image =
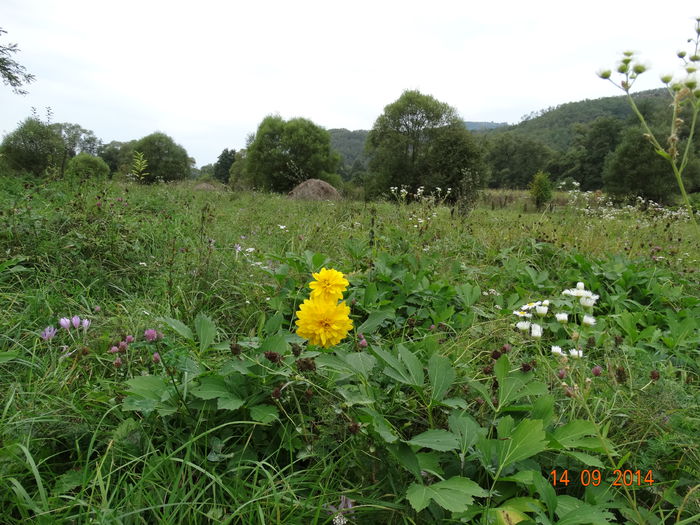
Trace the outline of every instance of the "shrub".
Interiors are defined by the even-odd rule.
[[[110,171],[109,167],[103,159],[86,153],[81,153],[70,159],[66,169],[66,174],[70,176],[76,176],[84,178],[93,177],[106,177],[109,175]]]
[[[530,192],[536,206],[537,210],[541,210],[552,198],[552,190],[549,176],[546,172],[539,171],[534,176],[530,184]]]

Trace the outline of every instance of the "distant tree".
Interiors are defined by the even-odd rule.
[[[532,198],[534,200],[537,210],[541,211],[547,203],[551,202],[552,196],[552,189],[550,180],[548,174],[539,170],[534,176],[531,181],[529,187]]]
[[[175,143],[172,138],[162,132],[156,132],[138,140],[134,146],[134,150],[141,152],[148,163],[149,174],[142,182],[152,183],[158,180],[167,181],[179,180],[189,178],[192,161],[183,147]]]
[[[199,177],[214,177],[214,174],[215,164],[209,164],[202,166],[199,170]]]
[[[329,133],[306,118],[297,118],[286,121],[279,116],[268,116],[260,124],[254,138],[247,148],[245,168],[249,179],[256,187],[279,192],[287,192],[300,182],[312,178],[326,179],[337,170],[340,159],[338,154],[331,149]]]
[[[220,181],[224,183],[228,182],[231,165],[234,163],[236,153],[235,149],[228,150],[226,147],[219,156],[217,161],[214,165],[213,176]]]
[[[405,91],[398,100],[386,106],[382,115],[378,117],[367,137],[366,150],[369,156],[369,168],[375,175],[368,193],[387,190],[392,186],[405,185],[413,189],[423,185],[429,191],[437,186],[457,189],[468,172],[473,180],[473,175],[485,171],[480,150],[454,108],[418,91]]]
[[[241,149],[236,153],[235,160],[230,169],[228,183],[232,188],[241,190],[246,189],[254,189],[254,182],[249,178],[247,168],[247,149]]]
[[[621,120],[614,117],[600,117],[587,124],[580,124],[575,127],[572,152],[574,163],[567,174],[580,183],[580,189],[584,191],[600,189],[603,187],[603,173],[606,157],[615,150],[620,141],[623,124]]]
[[[19,51],[17,44],[12,43],[5,45],[0,45],[0,74],[4,85],[9,85],[15,94],[26,94],[26,90],[22,89],[22,85],[31,83],[35,79],[34,75],[27,73],[25,67],[21,65],[12,58],[13,54]],[[0,36],[8,32],[0,27]]]
[[[50,124],[42,122],[35,114],[20,123],[18,127],[4,137],[0,150],[9,167],[15,170],[28,172],[38,176],[43,176],[48,168],[59,164],[63,156],[64,150],[64,144],[62,138]]]
[[[535,173],[546,168],[547,164],[552,161],[554,154],[552,150],[539,141],[511,132],[503,132],[490,135],[487,140],[487,151],[485,159],[490,169],[489,186],[495,188],[526,188]]]
[[[603,175],[604,187],[605,191],[619,198],[638,196],[661,203],[667,203],[672,202],[679,191],[673,173],[669,170],[667,161],[656,153],[654,149],[650,147],[648,141],[638,127],[629,127],[623,131],[620,143],[613,153],[609,156],[605,164]],[[685,176],[694,178],[696,174],[689,172]],[[688,165],[692,168],[698,165]]]
[[[106,144],[101,144],[98,148],[97,153],[108,165],[111,173],[120,173],[124,174],[128,173],[133,157],[136,140],[126,142],[112,141]]]
[[[54,123],[49,126],[60,136],[63,143],[63,151],[57,165],[61,175],[64,173],[68,160],[80,153],[86,153],[93,156],[97,155],[99,148],[101,145],[101,140],[95,136],[94,132],[86,129],[77,124],[67,123]]]
[[[81,178],[102,177],[107,177],[110,172],[109,168],[105,161],[99,157],[86,153],[79,153],[68,161],[65,173],[69,176],[76,176]]]

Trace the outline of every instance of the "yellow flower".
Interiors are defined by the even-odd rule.
[[[327,301],[336,301],[343,298],[343,293],[346,289],[349,283],[342,273],[333,269],[327,269],[323,267],[320,272],[311,274],[315,280],[310,283],[311,292],[310,297],[313,299],[321,299]]]
[[[304,300],[296,314],[297,335],[308,340],[313,344],[327,348],[335,345],[345,338],[352,327],[352,321],[349,317],[350,309],[344,302],[338,304],[334,301],[326,301],[312,298]]]

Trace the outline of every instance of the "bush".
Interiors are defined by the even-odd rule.
[[[140,180],[145,183],[152,183],[160,180],[165,181],[179,180],[189,178],[190,172],[190,160],[186,150],[181,146],[175,143],[173,139],[164,133],[156,132],[140,139],[134,146],[134,150],[142,153],[147,162],[149,171],[148,176]]]
[[[530,184],[530,192],[536,206],[537,210],[541,210],[552,198],[552,190],[549,176],[546,172],[539,171],[534,176]]]
[[[107,164],[102,158],[91,155],[87,153],[81,153],[70,159],[66,169],[66,174],[69,176],[77,176],[82,178],[97,177],[107,177],[110,172],[109,166]]]
[[[13,131],[4,138],[0,149],[5,160],[10,168],[19,171],[27,171],[36,176],[42,176],[49,167],[54,166],[59,162],[62,156],[64,146],[61,136],[47,124],[34,117],[30,117],[24,121]]]

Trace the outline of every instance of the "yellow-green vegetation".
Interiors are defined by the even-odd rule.
[[[551,206],[538,213],[525,192],[487,192],[469,216],[444,206],[444,194],[403,195],[398,188],[382,202],[299,202],[278,195],[195,188],[195,184],[140,184],[92,180],[43,181],[4,176],[0,180],[0,368],[0,522],[5,523],[483,523],[694,523],[700,516],[699,368],[700,328],[700,241],[683,213],[640,201],[633,207],[615,208],[600,193],[555,193]],[[337,335],[317,341],[298,337],[296,313],[305,300],[314,300],[323,281],[334,302],[342,301]],[[324,310],[323,326],[309,328],[309,334],[326,334],[336,319]]]

